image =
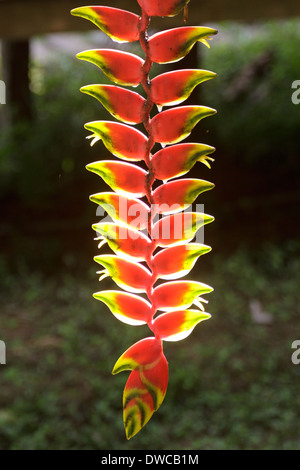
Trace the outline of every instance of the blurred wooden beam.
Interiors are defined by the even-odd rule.
[[[70,15],[70,10],[78,6],[104,4],[140,13],[140,9],[136,0],[86,0],[42,0],[0,0],[0,38],[13,39],[24,39],[36,35],[51,33],[73,31],[83,31],[95,29],[94,25],[89,22]],[[225,20],[233,20],[247,22],[252,22],[257,20],[287,18],[300,16],[300,0],[253,0],[249,2],[243,2],[239,0],[212,0],[208,2],[203,2],[199,0],[192,0],[189,9],[189,24],[201,25],[210,22],[216,23]],[[168,22],[168,27],[183,25],[182,14],[168,20],[153,19],[153,23],[159,25]]]

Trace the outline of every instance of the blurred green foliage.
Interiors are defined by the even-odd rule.
[[[117,321],[103,305],[92,298],[92,293],[100,288],[94,272],[82,272],[77,276],[67,271],[51,278],[20,267],[18,276],[11,275],[7,266],[1,265],[1,338],[7,344],[7,365],[1,366],[0,425],[0,449],[146,449],[300,449],[300,438],[298,420],[300,409],[299,383],[300,367],[291,363],[291,343],[299,337],[299,317],[300,241],[292,241],[283,246],[267,245],[260,251],[238,250],[229,255],[209,255],[203,258],[193,276],[212,284],[215,289],[210,298],[209,308],[212,318],[196,328],[187,340],[176,343],[165,343],[165,353],[169,361],[170,379],[165,402],[145,428],[131,441],[126,441],[122,419],[122,393],[128,374],[110,375],[116,359],[134,342],[150,334],[146,327],[133,328]],[[258,299],[265,310],[272,314],[272,323],[260,324],[253,321],[249,307],[252,299]],[[103,281],[104,288],[111,285],[111,281]],[[209,256],[211,260],[210,268],[206,269]]]
[[[24,205],[42,205],[50,201],[52,197],[61,191],[67,192],[74,183],[83,184],[86,178],[86,172],[83,167],[87,162],[85,155],[88,148],[91,157],[94,153],[89,149],[89,145],[85,140],[86,132],[83,127],[84,122],[103,118],[106,114],[102,107],[93,100],[86,99],[79,91],[80,87],[98,79],[96,70],[91,67],[84,67],[74,58],[66,54],[62,54],[57,61],[52,60],[47,63],[32,63],[31,72],[34,113],[34,120],[30,122],[18,122],[1,132],[0,151],[0,197],[9,194],[21,200]]]
[[[217,81],[207,82],[203,94],[205,104],[217,108],[218,114],[212,121],[210,130],[213,134],[212,140],[215,146],[242,168],[255,168],[261,170],[277,168],[279,172],[283,168],[300,173],[300,145],[298,135],[300,124],[300,107],[292,103],[292,81],[299,79],[300,73],[299,61],[300,27],[298,20],[272,21],[250,26],[234,23],[218,24],[219,34],[212,44],[212,50],[203,52],[203,68],[215,71],[218,75]]]
[[[201,85],[201,103],[218,109],[218,113],[209,123],[210,134],[205,136],[205,141],[217,147],[219,154],[226,155],[227,161],[246,169],[250,167],[262,170],[288,168],[291,174],[299,171],[299,145],[300,107],[291,103],[292,82],[300,77],[298,54],[300,39],[300,30],[298,20],[281,22],[271,22],[249,26],[227,23],[217,25],[220,34],[212,41],[212,49],[201,48],[201,67],[218,73],[218,79]],[[96,159],[105,152],[100,144],[91,150],[85,138],[87,134],[83,127],[84,123],[91,120],[111,118],[105,109],[95,100],[80,93],[79,88],[85,84],[110,82],[94,65],[83,63],[66,53],[61,52],[58,58],[31,64],[31,73],[35,120],[30,123],[17,123],[9,129],[0,133],[0,198],[9,195],[14,195],[31,204],[47,204],[47,199],[65,188],[68,196],[69,186],[83,184],[88,180],[84,167],[96,154]]]

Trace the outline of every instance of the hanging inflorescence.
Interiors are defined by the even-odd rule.
[[[85,6],[72,10],[72,14],[90,20],[116,42],[139,42],[143,50],[144,59],[134,54],[114,49],[99,49],[80,52],[77,57],[97,65],[107,77],[119,86],[95,84],[82,87],[81,91],[98,99],[117,121],[96,121],[85,124],[85,128],[91,132],[92,144],[100,140],[117,159],[96,161],[86,166],[88,170],[100,176],[113,191],[91,195],[90,199],[107,211],[112,221],[93,224],[100,247],[106,242],[114,254],[100,254],[93,259],[102,266],[100,280],[109,275],[122,290],[106,290],[95,293],[94,297],[103,302],[119,320],[131,325],[148,325],[152,335],[132,345],[117,361],[113,369],[113,374],[126,370],[131,371],[123,393],[124,422],[127,439],[131,438],[147,423],[164,399],[168,382],[168,364],[163,352],[163,341],[177,341],[188,336],[198,323],[211,317],[204,307],[207,302],[202,296],[211,292],[213,288],[201,282],[180,279],[190,272],[199,257],[211,250],[209,246],[193,241],[200,228],[214,220],[212,216],[196,211],[187,210],[201,193],[215,187],[212,183],[201,179],[177,177],[187,174],[198,161],[210,168],[211,154],[216,149],[201,143],[182,143],[200,120],[216,113],[214,109],[199,105],[177,106],[186,100],[198,84],[215,77],[215,73],[206,70],[188,69],[169,71],[150,79],[151,65],[177,62],[188,54],[198,40],[208,46],[207,40],[218,31],[207,27],[185,26],[159,32],[149,37],[148,32],[151,16],[175,16],[184,8],[184,18],[189,0],[138,0],[141,10],[141,16],[120,9],[104,6]],[[145,96],[122,87],[135,87],[142,84]],[[131,126],[143,124],[145,133]],[[156,144],[161,144],[161,150],[153,151]]]

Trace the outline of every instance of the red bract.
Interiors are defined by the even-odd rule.
[[[202,27],[183,27],[179,28],[176,28],[157,33],[150,37],[149,42],[149,52],[152,62],[160,63],[162,64],[176,62],[185,56],[192,48],[197,41],[204,42],[207,46],[207,39],[210,39],[210,35],[214,35],[218,32],[212,28]]]
[[[154,103],[161,107],[164,106],[169,106],[181,103],[187,99],[197,85],[205,81],[216,77],[216,74],[212,72],[204,70],[191,70],[187,69],[185,70],[178,70],[165,73],[157,76],[151,82],[151,98]]]
[[[97,300],[100,300],[106,304],[114,315],[120,320],[131,325],[141,325],[146,323],[149,321],[151,314],[151,304],[142,298],[134,294],[121,292],[122,291],[100,291],[102,292],[95,293],[94,296]]]
[[[167,390],[168,380],[168,364],[162,349],[161,341],[155,338],[146,338],[131,346],[118,360],[113,369],[113,375],[125,370],[133,371],[130,374],[125,387],[123,397],[123,415],[126,433],[128,439],[135,435],[149,420],[154,412],[159,408],[162,403]]]
[[[101,6],[87,6],[73,9],[71,13],[75,16],[78,16],[90,20],[99,28],[115,41],[120,42],[130,42],[138,40],[139,36],[139,16],[127,11],[109,7]]]
[[[206,294],[212,292],[213,288],[205,284],[194,281],[171,281],[162,284],[154,289],[153,296],[153,301],[157,309],[166,311],[181,308],[187,308],[197,301],[200,295]]]
[[[164,217],[153,225],[151,232],[152,237],[158,246],[163,247],[172,246],[191,241],[195,236],[198,230],[205,225],[213,221],[213,217],[202,213],[194,212],[182,212],[180,213],[174,214]]]
[[[165,279],[174,279],[182,277],[189,273],[189,272],[193,267],[200,256],[211,251],[211,247],[202,244],[192,243],[187,244],[182,244],[177,246],[169,247],[159,251],[153,258],[152,266],[156,273],[158,278]]]
[[[100,280],[107,276],[111,276],[115,283],[125,290],[133,293],[146,292],[151,287],[152,277],[152,273],[145,267],[141,264],[128,261],[118,256],[110,255],[103,255],[99,256],[95,256],[94,260],[105,268],[97,273],[101,274]]]
[[[154,321],[153,325],[156,336],[166,341],[178,341],[183,339],[187,337],[192,331],[197,324],[202,321],[210,318],[210,314],[202,312],[198,310],[180,310],[159,315]]]
[[[115,193],[104,192],[96,194],[90,196],[90,200],[103,207],[111,218],[116,222],[120,222],[140,230],[147,228],[150,209],[148,205],[137,199],[129,198]]]
[[[184,6],[188,4],[190,0],[138,0],[138,2],[145,13],[149,16],[162,16],[160,17],[169,16],[174,16],[180,12]]]
[[[204,118],[212,115],[216,113],[214,109],[202,106],[183,106],[175,108],[169,109],[158,114],[151,120],[151,133],[154,141],[165,145],[169,144],[173,144],[181,141],[190,135],[191,132],[198,122]]]
[[[90,85],[81,88],[81,91],[94,97],[99,100],[102,105],[116,118],[121,121],[130,124],[137,124],[143,121],[143,107],[145,106],[146,100],[137,93],[120,87],[109,85]]]
[[[185,143],[165,148],[154,154],[151,161],[152,168],[155,178],[165,181],[185,174],[190,171],[196,162],[201,162],[209,166],[208,160],[213,160],[208,156],[216,150],[212,147],[204,144],[190,143]]]
[[[136,55],[122,51],[118,51],[110,49],[101,49],[97,50],[88,50],[77,54],[77,58],[90,62],[99,67],[106,76],[116,83],[121,85],[136,86],[141,82],[143,77],[142,70],[142,66],[144,62],[141,58]]]
[[[143,160],[145,156],[147,144],[147,139],[144,134],[136,129],[124,124],[116,123],[118,122],[102,121],[96,121],[85,124],[85,128],[93,133],[88,137],[93,137],[92,146],[97,140],[102,140],[107,149],[114,155],[120,158],[131,161],[136,161]]]
[[[144,338],[128,348],[121,356],[117,361],[114,366],[113,371],[114,374],[118,373],[124,370],[140,370],[148,366],[149,368],[154,366],[163,355],[161,342],[152,336],[148,338]]]
[[[94,162],[86,166],[87,170],[97,174],[114,190],[118,192],[128,194],[137,197],[141,197],[145,195],[147,191],[146,187],[147,179],[147,172],[143,169],[129,163],[118,161],[109,161],[101,160],[103,161]]]
[[[150,80],[150,73],[153,62],[162,64],[178,61],[189,53],[194,44],[199,41],[208,46],[207,40],[217,33],[215,29],[201,26],[185,26],[159,32],[149,37],[148,30],[151,16],[175,16],[185,7],[184,19],[189,0],[137,0],[141,8],[141,16],[117,8],[102,6],[88,6],[72,9],[72,14],[88,19],[115,41],[122,42],[138,41],[143,50],[142,56],[113,49],[95,49],[82,52],[76,57],[96,64],[110,80],[120,86],[109,84],[94,84],[83,86],[81,91],[97,99],[117,121],[93,121],[84,125],[91,134],[91,145],[100,140],[109,152],[121,160],[100,160],[87,165],[87,170],[97,174],[114,192],[105,191],[91,195],[90,199],[98,206],[97,215],[107,214],[110,219],[97,221],[93,226],[100,248],[107,243],[113,254],[97,254],[94,259],[100,266],[99,281],[109,276],[121,290],[106,290],[95,293],[94,297],[106,305],[115,317],[125,323],[136,326],[147,324],[152,334],[129,347],[116,362],[112,372],[130,371],[123,395],[123,417],[127,439],[137,434],[163,402],[168,384],[168,364],[163,352],[163,341],[179,341],[189,336],[197,324],[211,317],[205,310],[206,296],[214,289],[201,281],[180,280],[192,270],[200,256],[209,252],[212,248],[202,243],[204,226],[212,222],[215,218],[193,208],[186,212],[200,194],[213,188],[214,184],[204,179],[190,178],[171,180],[188,173],[198,161],[210,168],[211,156],[215,149],[203,143],[179,143],[191,134],[199,121],[216,113],[215,109],[198,105],[180,106],[200,83],[213,78],[217,75],[207,70],[181,69],[163,73]],[[142,91],[137,93],[122,87],[139,85]],[[167,147],[153,153],[153,148],[156,143]],[[143,125],[142,131],[129,125]],[[156,104],[159,113],[151,112]],[[163,107],[177,106],[160,112]]]
[[[153,192],[153,202],[157,207],[157,212],[163,214],[167,214],[180,211],[192,204],[199,194],[213,188],[215,184],[199,179],[183,179],[181,180],[172,181],[161,185]]]
[[[101,223],[95,224],[91,227],[98,233],[98,239],[101,240],[101,244],[106,241],[112,250],[117,254],[122,256],[126,259],[137,261],[145,261],[150,255],[152,244],[151,239],[141,232],[137,230],[118,225],[117,223]]]

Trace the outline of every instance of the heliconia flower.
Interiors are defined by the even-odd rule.
[[[101,219],[92,225],[99,250],[107,243],[112,254],[97,254],[93,260],[101,267],[97,273],[101,281],[109,276],[120,290],[104,290],[94,293],[94,298],[102,302],[118,320],[133,326],[147,325],[153,336],[142,339],[131,346],[120,356],[112,370],[113,374],[130,371],[123,393],[123,419],[127,439],[132,438],[143,428],[163,402],[168,384],[168,363],[163,351],[164,341],[179,341],[189,336],[197,324],[210,318],[204,307],[208,302],[204,297],[213,291],[212,287],[202,282],[181,279],[193,269],[199,257],[211,251],[211,247],[203,244],[203,227],[212,222],[215,217],[188,207],[195,204],[198,196],[214,187],[214,183],[198,178],[173,179],[187,174],[198,161],[210,168],[214,147],[201,143],[181,143],[193,130],[200,120],[216,113],[215,109],[199,105],[177,106],[185,101],[199,84],[216,77],[215,73],[207,70],[187,69],[171,71],[152,77],[151,70],[153,63],[162,64],[177,62],[187,55],[196,43],[200,42],[209,47],[208,40],[218,32],[214,29],[202,26],[183,26],[155,33],[149,37],[148,29],[152,16],[175,16],[184,8],[183,21],[187,22],[189,0],[137,0],[141,10],[140,15],[108,6],[86,6],[73,9],[71,13],[91,21],[115,42],[139,42],[143,56],[115,49],[94,49],[81,52],[76,56],[95,65],[115,84],[92,84],[81,87],[81,91],[95,98],[119,122],[100,120],[86,123],[85,127],[91,134],[87,136],[93,145],[100,140],[116,160],[100,160],[86,165],[87,170],[101,177],[113,192],[105,191],[91,195],[90,200],[98,205],[96,213]],[[139,93],[123,88],[124,86],[139,87]],[[157,151],[156,144],[160,144],[163,148]]]
[[[88,94],[98,99],[103,106],[117,119],[128,124],[137,124],[142,122],[143,118],[143,108],[145,105],[146,100],[142,96],[135,92],[119,87],[112,85],[101,85],[95,84],[82,87],[80,90],[84,93]]]
[[[140,230],[147,228],[150,209],[148,205],[137,199],[125,197],[125,196],[109,192],[102,192],[90,196],[90,200],[103,207],[114,221],[120,223],[120,222],[130,226],[133,228]]]
[[[120,291],[112,291],[102,291],[92,294],[96,299],[105,303],[116,318],[125,323],[136,326],[145,324],[150,319],[151,311],[151,304],[143,298],[131,293],[128,293]]]
[[[149,16],[158,16],[162,17],[173,16],[177,15],[184,7],[184,6],[188,4],[190,0],[162,0],[164,1],[158,0],[137,0],[140,5],[145,12]]]
[[[179,341],[184,339],[189,336],[197,324],[204,320],[208,319],[212,316],[208,313],[197,310],[179,310],[161,314],[154,320],[153,324],[153,328],[157,337],[165,341]]]
[[[155,34],[149,38],[149,54],[152,61],[153,62],[162,64],[176,62],[185,57],[192,48],[195,43],[199,41],[207,45],[207,39],[210,39],[210,36],[217,34],[216,30],[211,28],[199,26],[195,27],[184,26],[184,27],[175,28],[161,32]]]
[[[160,180],[165,181],[185,174],[190,171],[196,162],[201,162],[209,166],[207,159],[214,160],[207,156],[214,152],[215,148],[208,145],[195,143],[183,143],[162,149],[153,155],[151,161],[152,169],[156,178]]]
[[[195,212],[183,212],[165,216],[154,224],[151,233],[152,239],[155,240],[157,246],[164,247],[180,245],[184,242],[189,242],[194,238],[198,230],[205,225],[214,221],[214,217],[206,214]]]
[[[199,179],[182,179],[169,182],[161,185],[154,190],[152,197],[153,203],[157,205],[157,212],[161,214],[169,214],[180,211],[191,205],[200,194],[213,188],[215,185],[207,181]]]
[[[188,137],[193,129],[199,121],[206,117],[211,116],[217,112],[212,108],[201,106],[182,106],[180,107],[172,108],[162,112],[153,117],[151,121],[151,132],[153,139],[157,142],[165,145],[177,143]]]
[[[101,255],[93,257],[95,261],[103,266],[105,269],[98,274],[102,274],[100,278],[101,279],[109,275],[119,287],[130,292],[137,293],[146,292],[151,285],[152,281],[152,275],[150,271],[140,263],[135,263],[114,255]]]
[[[216,77],[216,73],[205,70],[182,69],[184,70],[176,70],[161,74],[153,78],[151,82],[151,99],[159,108],[165,106],[178,105],[188,98],[196,86],[203,82]]]
[[[87,165],[86,169],[98,175],[114,190],[122,194],[131,195],[134,197],[143,197],[146,193],[146,180],[148,173],[143,169],[129,163],[109,160],[108,161],[102,160]]]
[[[171,280],[172,279],[177,279],[186,275],[187,275],[194,266],[199,257],[211,251],[211,247],[197,243],[188,243],[170,247],[161,250],[154,256],[152,266],[156,273],[158,278]]]
[[[104,74],[114,82],[121,85],[136,86],[140,84],[143,78],[142,71],[142,66],[144,62],[140,57],[134,54],[122,51],[111,49],[95,49],[82,52],[76,55],[78,59],[85,60],[92,63],[100,68]]]
[[[106,240],[110,248],[117,254],[122,256],[130,261],[145,261],[151,251],[152,243],[150,239],[144,234],[142,232],[112,223],[104,223],[93,224],[92,228],[98,233],[98,239]]]
[[[85,128],[93,133],[90,137],[94,138],[92,144],[101,139],[108,150],[114,155],[120,158],[130,161],[139,161],[144,159],[148,140],[146,136],[140,131],[125,124],[109,121],[93,121],[85,124]]]
[[[132,42],[139,39],[139,24],[140,20],[139,16],[127,11],[115,8],[103,6],[84,6],[86,7],[81,7],[71,10],[72,15],[84,18],[92,22],[112,39],[117,42],[121,43],[126,42]]]

